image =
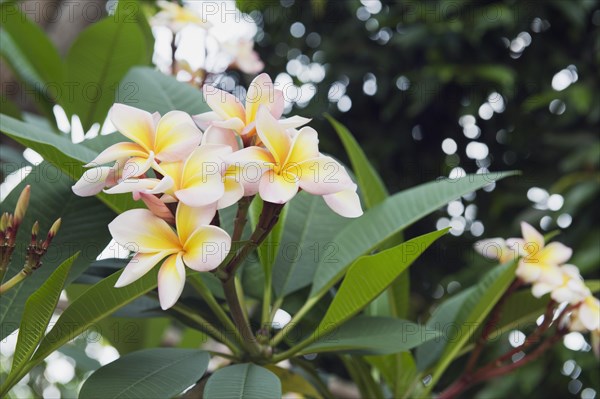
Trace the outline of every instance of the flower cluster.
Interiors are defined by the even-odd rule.
[[[185,265],[197,271],[208,271],[217,268],[230,250],[231,239],[224,230],[211,224],[218,210],[235,204],[243,197],[258,195],[266,202],[285,205],[300,189],[322,197],[332,210],[345,217],[359,217],[362,213],[356,186],[343,166],[334,159],[319,152],[317,131],[309,127],[298,128],[311,120],[299,117],[281,119],[283,107],[283,94],[274,88],[272,81],[266,74],[261,74],[251,83],[244,107],[232,94],[210,87],[204,87],[204,98],[212,111],[192,117],[183,111],[171,111],[162,116],[122,104],[114,104],[108,115],[119,132],[132,141],[117,143],[107,148],[85,167],[90,167],[73,187],[73,191],[79,196],[92,196],[104,191],[110,194],[132,192],[134,199],[143,201],[148,209],[129,210],[116,218],[108,227],[115,240],[136,253],[117,283],[117,287],[129,284],[142,276],[165,258],[159,272],[159,299],[163,309],[172,306],[180,296],[185,280]]]
[[[572,331],[590,331],[596,337],[600,332],[600,301],[594,297],[586,285],[576,265],[567,264],[572,254],[572,249],[558,242],[546,243],[543,235],[526,222],[521,222],[522,238],[513,238],[507,239],[495,238],[483,240],[476,243],[475,248],[480,254],[489,258],[499,259],[502,263],[512,260],[519,260],[516,272],[517,277],[525,283],[532,284],[532,293],[535,297],[539,298],[547,294],[557,303],[565,303],[572,306],[568,327]]]

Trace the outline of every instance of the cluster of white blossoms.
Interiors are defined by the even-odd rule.
[[[181,111],[171,111],[162,116],[122,104],[114,104],[108,115],[119,132],[132,141],[116,143],[107,148],[85,167],[90,167],[73,187],[73,191],[79,196],[89,196],[101,193],[132,193],[135,200],[143,200],[148,209],[129,210],[118,216],[108,227],[116,241],[136,253],[117,282],[117,286],[124,286],[138,279],[166,257],[159,271],[158,283],[160,304],[164,309],[171,307],[179,298],[185,282],[185,265],[194,270],[207,271],[217,268],[230,251],[231,239],[225,231],[211,224],[218,209],[233,205],[243,197],[258,195],[266,202],[284,204],[291,200],[299,190],[321,196],[332,210],[345,217],[359,217],[362,213],[356,186],[343,166],[334,159],[319,152],[317,131],[309,127],[298,128],[311,120],[299,117],[281,119],[283,107],[283,94],[275,88],[268,75],[262,73],[250,84],[244,106],[232,94],[207,86],[203,92],[206,102],[213,111],[193,116]]]
[[[572,249],[558,242],[546,243],[542,234],[526,222],[521,222],[522,238],[513,238],[507,239],[495,238],[478,241],[475,245],[475,250],[486,257],[496,259],[503,263],[518,259],[518,266],[516,270],[517,277],[525,283],[532,284],[532,293],[535,297],[539,298],[547,294],[558,303],[566,303],[572,306],[573,310],[569,318],[569,330],[574,331],[590,331],[596,338],[600,333],[600,301],[592,295],[585,283],[576,265],[567,264],[572,254]]]

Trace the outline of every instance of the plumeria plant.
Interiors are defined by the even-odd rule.
[[[147,14],[127,14],[135,0],[121,0],[111,16],[90,26],[64,62],[27,18],[9,19],[2,29],[18,45],[17,35],[27,32],[49,48],[57,70],[36,70],[33,63],[24,82],[39,78],[60,83],[89,72],[117,92],[106,91],[91,103],[81,98],[68,101],[49,92],[38,98],[42,111],[59,106],[69,115],[78,115],[85,129],[108,118],[115,131],[85,137],[78,143],[38,121],[1,114],[1,133],[41,155],[42,161],[23,172],[22,181],[5,197],[0,225],[0,338],[15,337],[14,352],[0,363],[0,397],[18,397],[20,383],[47,360],[64,352],[76,356],[75,344],[94,331],[121,354],[114,360],[91,366],[77,390],[80,398],[214,398],[347,397],[338,380],[349,379],[350,395],[368,398],[457,398],[476,384],[506,375],[538,359],[570,333],[590,333],[593,351],[600,351],[599,281],[583,281],[577,267],[568,263],[574,251],[522,222],[522,238],[479,240],[473,251],[483,255],[495,265],[481,270],[481,280],[438,303],[421,319],[410,312],[410,265],[426,270],[432,261],[445,263],[437,240],[450,241],[447,228],[410,236],[407,229],[445,205],[519,172],[503,172],[445,177],[391,194],[349,130],[326,113],[332,128],[317,132],[310,118],[286,114],[284,94],[267,74],[256,75],[240,97],[211,84],[210,70],[190,71],[194,81],[181,81],[175,54],[178,34],[190,24],[199,29],[211,29],[203,16],[173,2],[158,2],[161,11],[149,20],[174,32],[170,75],[150,66]],[[255,75],[264,67],[248,42],[239,42],[227,67]],[[350,160],[347,166],[321,150],[318,138],[337,134]],[[516,330],[529,332],[524,341],[507,350],[496,341]],[[136,327],[136,339],[111,334],[107,322]],[[110,60],[95,58],[88,48],[105,48]],[[45,240],[38,239],[40,226],[51,226]],[[14,4],[2,4],[2,10],[20,15]],[[120,39],[105,47],[106,36]],[[30,232],[18,227],[33,226]]]

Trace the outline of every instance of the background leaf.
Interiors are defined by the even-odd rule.
[[[136,67],[131,69],[121,81],[115,102],[124,103],[151,112],[158,112],[162,114],[166,113],[172,110],[181,110],[193,115],[210,110],[203,100],[201,91],[189,85],[178,81],[174,78],[166,75],[150,67]]]
[[[46,168],[53,169],[53,175],[61,173],[73,179],[79,179],[84,171],[83,165],[90,161],[113,140],[126,141],[122,135],[113,135],[99,136],[88,141],[78,144],[73,143],[66,135],[55,134],[34,124],[21,121],[5,115],[0,115],[0,131],[21,144],[34,150],[43,156],[45,160],[51,163],[55,168],[46,164]],[[95,196],[116,212],[120,213],[131,208],[143,206],[140,202],[133,201],[131,194],[110,195],[101,193]],[[56,177],[48,176],[55,179]]]
[[[327,206],[322,198],[300,191],[287,206],[288,210],[278,254],[273,269],[273,286],[277,296],[282,297],[309,285],[312,280],[319,261],[336,262],[339,256],[339,250],[332,240],[333,236],[351,221],[338,215]]]
[[[331,124],[341,140],[350,160],[366,208],[370,208],[386,199],[389,196],[387,190],[381,178],[369,161],[358,142],[355,139],[347,128],[332,117],[327,114],[325,116]]]
[[[326,329],[339,325],[360,311],[382,292],[434,242],[449,231],[445,228],[410,240],[393,248],[381,252],[374,255],[360,257],[350,267],[327,312],[316,330],[317,334]]]
[[[36,219],[40,224],[40,237],[42,237],[58,217],[62,218],[61,228],[43,259],[43,265],[30,276],[24,283],[17,286],[2,296],[0,303],[0,338],[4,338],[18,328],[23,313],[25,302],[32,294],[54,271],[62,262],[80,250],[81,254],[74,262],[67,281],[72,281],[95,260],[111,239],[106,225],[114,218],[114,213],[97,199],[93,197],[83,198],[75,196],[71,190],[72,181],[59,170],[46,161],[34,167],[28,175],[8,196],[2,204],[2,211],[13,211],[21,191],[27,184],[31,185],[31,197],[30,204],[17,238],[17,245],[6,276],[8,279],[21,270],[25,257],[25,250],[31,239],[31,227]]]
[[[339,251],[337,262],[331,263],[323,259],[319,262],[314,277],[310,296],[314,296],[333,282],[337,281],[356,257],[368,253],[394,234],[405,229],[413,223],[452,200],[505,177],[516,174],[516,172],[500,172],[489,175],[469,175],[456,179],[446,179],[430,182],[393,195],[380,204],[366,212],[362,217],[351,221],[332,239]]]
[[[17,372],[24,363],[28,361],[45,333],[46,329],[55,309],[72,264],[79,254],[79,252],[64,261],[40,287],[30,296],[26,302],[20,326],[18,339],[13,357],[10,379],[12,374]]]
[[[218,370],[209,378],[205,386],[204,395],[205,399],[229,399],[233,398],[246,399],[281,398],[282,394],[281,383],[275,374],[264,368],[254,364],[247,363],[234,365]]]
[[[463,347],[474,335],[477,330],[476,327],[482,323],[514,279],[517,262],[512,262],[496,267],[487,273],[478,284],[451,298],[438,308],[435,313],[427,323],[428,327],[444,331],[443,339],[425,344],[417,349],[417,365],[422,369],[433,361],[437,361],[432,370],[432,380],[428,388],[433,388],[443,373]],[[439,358],[430,354],[442,352]],[[447,322],[452,314],[456,315],[451,322]]]
[[[206,371],[209,360],[209,354],[201,350],[193,349],[167,348],[158,348],[139,351],[128,354],[102,367],[93,373],[84,383],[79,394],[80,398],[98,399],[137,398],[144,399],[157,397],[164,398],[174,397],[199,380]]]
[[[439,337],[440,333],[434,330],[430,330],[409,321],[385,317],[358,316],[341,325],[326,332],[320,331],[323,337],[302,350],[299,354],[304,354],[324,352],[338,352],[364,354],[389,354],[407,351],[419,345],[428,340]]]
[[[103,123],[115,98],[115,92],[119,83],[131,67],[147,63],[145,39],[134,17],[122,14],[117,11],[117,13],[93,24],[81,32],[71,47],[65,60],[66,68],[66,80],[64,84],[64,91],[70,95],[61,96],[59,101],[68,115],[78,115],[85,131],[95,122]]]

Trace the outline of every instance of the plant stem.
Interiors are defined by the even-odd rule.
[[[240,345],[243,345],[243,338],[233,323],[224,310],[219,304],[212,293],[205,284],[199,275],[192,275],[188,280],[190,283],[210,308],[226,330],[225,332],[227,335],[230,331],[233,333],[236,340]]]
[[[234,230],[232,236],[232,241],[240,241],[244,229],[247,222],[247,218],[248,210],[254,196],[250,197],[243,197],[239,200],[237,212],[234,221]]]
[[[176,303],[171,309],[181,314],[197,324],[199,328],[208,334],[213,338],[229,347],[236,357],[239,357],[240,351],[236,344],[229,340],[229,338],[202,317],[186,306]]]
[[[271,320],[272,322],[271,313],[272,275],[273,274],[269,273],[265,276],[265,281],[263,293],[262,313],[261,320],[261,329],[265,329],[266,333],[267,338],[270,334],[269,332],[271,328]]]
[[[0,295],[4,294],[5,293],[12,288],[20,283],[30,275],[22,270],[19,273],[14,276],[9,280],[1,285],[0,288]]]
[[[250,325],[241,306],[237,295],[234,278],[230,278],[223,282],[223,287],[230,310],[233,321],[239,333],[241,334],[245,349],[254,357],[259,355],[261,353],[261,349],[250,327]]]

